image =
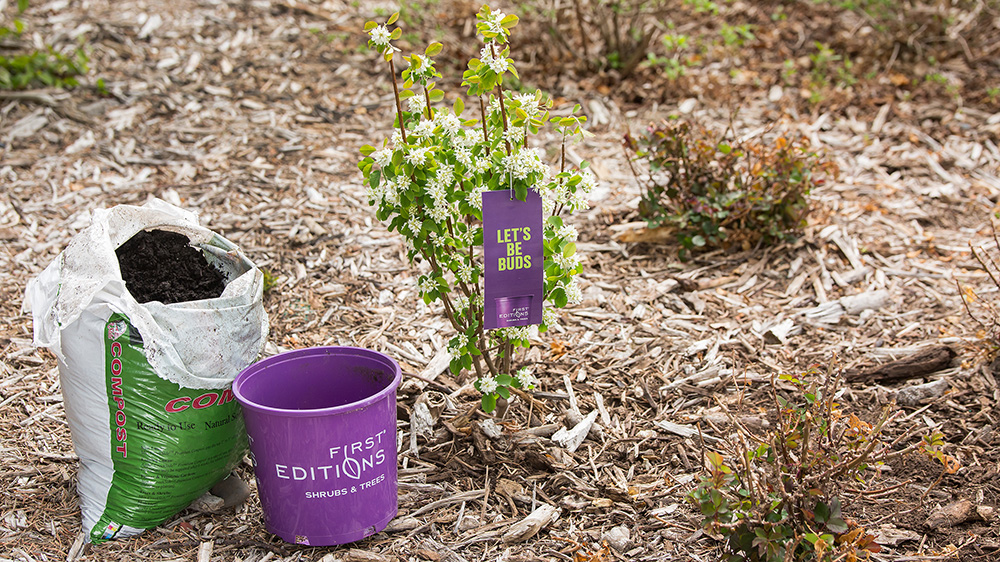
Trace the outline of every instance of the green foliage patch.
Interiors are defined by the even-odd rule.
[[[11,56],[0,55],[0,90],[18,90],[39,87],[71,88],[79,85],[77,77],[87,74],[89,58],[83,48],[76,48],[70,56],[59,52],[50,46],[44,49]],[[22,19],[14,17],[11,27],[0,27],[0,39],[11,37],[20,37],[26,28]],[[28,0],[17,0],[17,14],[22,14],[28,7]]]
[[[922,453],[943,463],[942,475],[958,470],[958,462],[944,452],[943,436],[937,432],[898,452],[892,449],[902,438],[891,440],[883,434],[892,419],[893,404],[886,406],[873,424],[843,410],[836,400],[838,378],[813,372],[797,375],[783,375],[772,383],[776,423],[763,434],[755,434],[736,422],[736,436],[729,440],[729,456],[713,451],[705,452],[706,470],[695,489],[687,497],[702,514],[705,533],[724,542],[727,562],[759,562],[852,560],[881,550],[872,534],[844,514],[845,484],[863,487],[867,484],[867,469],[912,452]],[[787,390],[779,394],[778,384]]]
[[[650,227],[665,226],[675,228],[683,259],[692,251],[735,246],[747,249],[759,243],[769,244],[789,238],[804,226],[809,207],[807,196],[812,188],[822,183],[824,176],[836,174],[835,166],[810,149],[806,139],[782,136],[766,140],[762,135],[748,139],[737,139],[731,128],[721,134],[716,134],[697,124],[685,121],[667,121],[650,127],[637,137],[627,136],[625,145],[636,176],[643,190],[639,211]],[[640,174],[633,165],[637,162],[645,165],[645,172]]]

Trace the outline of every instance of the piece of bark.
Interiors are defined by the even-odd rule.
[[[575,426],[570,429],[563,428],[552,435],[551,440],[570,452],[574,452],[582,443],[588,435],[598,415],[598,411],[594,410]]]
[[[220,498],[224,501],[223,508],[232,508],[240,506],[244,504],[251,494],[251,490],[248,484],[239,477],[234,474],[230,475],[213,486],[210,490],[211,494]]]
[[[897,390],[894,394],[895,399],[897,403],[902,406],[917,406],[924,400],[931,398],[936,398],[941,396],[947,391],[950,386],[947,380],[943,378],[926,383],[913,386],[906,386]]]
[[[926,527],[932,529],[955,526],[977,517],[978,515],[972,502],[966,499],[963,499],[947,505],[931,513],[925,523]]]
[[[520,542],[528,539],[534,536],[543,528],[558,518],[560,510],[556,507],[549,504],[543,503],[524,519],[513,524],[503,537],[503,542],[508,543]]]
[[[432,539],[428,538],[423,540],[418,546],[418,550],[421,554],[421,556],[429,560],[441,562],[468,562],[467,559],[458,554],[452,549],[447,546]]]
[[[882,384],[900,382],[923,377],[927,375],[950,367],[956,353],[950,346],[939,345],[941,346],[933,346],[909,356],[880,365],[861,369],[851,369],[845,372],[846,381],[868,383],[877,382]]]
[[[922,535],[911,530],[901,529],[891,525],[886,525],[875,531],[875,539],[877,544],[885,546],[891,546],[895,547],[905,542],[915,542],[920,540]]]
[[[602,541],[606,541],[616,552],[623,553],[631,546],[632,542],[629,529],[623,526],[617,526],[602,534]]]

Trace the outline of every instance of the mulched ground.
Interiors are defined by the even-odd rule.
[[[718,542],[699,531],[700,517],[684,499],[700,473],[704,448],[734,433],[724,410],[762,421],[772,417],[771,376],[818,367],[847,373],[902,359],[930,346],[948,346],[956,355],[949,367],[904,382],[845,382],[839,399],[842,409],[870,422],[902,387],[944,379],[948,392],[901,406],[885,433],[901,449],[929,431],[940,431],[963,468],[942,478],[938,462],[914,453],[844,492],[844,513],[882,538],[877,560],[993,560],[1000,545],[997,438],[999,391],[987,337],[995,333],[990,305],[998,289],[970,251],[970,242],[1000,261],[990,222],[1000,194],[1000,106],[984,92],[995,67],[996,3],[970,3],[961,42],[915,41],[876,48],[860,64],[877,75],[850,88],[830,84],[818,104],[810,101],[801,77],[783,81],[782,60],[806,57],[815,39],[837,46],[866,35],[863,21],[808,2],[740,3],[725,7],[725,20],[758,22],[757,40],[743,50],[710,51],[676,83],[645,67],[626,79],[609,69],[585,73],[568,57],[560,73],[540,62],[543,43],[525,40],[522,75],[587,110],[595,137],[572,146],[570,157],[590,160],[602,183],[590,210],[572,218],[581,233],[584,301],[521,357],[542,379],[531,403],[516,399],[502,418],[484,415],[469,384],[441,373],[440,358],[450,335],[441,316],[420,302],[401,239],[383,229],[367,204],[356,166],[357,148],[389,133],[391,91],[358,30],[374,13],[369,3],[288,1],[127,3],[94,0],[32,7],[27,22],[58,43],[86,34],[95,75],[105,79],[110,97],[85,87],[70,94],[36,93],[31,100],[0,98],[0,277],[0,480],[6,492],[0,507],[0,556],[18,561],[45,560],[717,560]],[[339,548],[290,546],[265,532],[256,496],[236,510],[211,515],[188,510],[139,538],[81,550],[75,483],[77,466],[62,405],[55,357],[31,344],[31,315],[21,310],[25,287],[89,221],[90,209],[142,202],[153,195],[197,212],[203,225],[234,241],[276,280],[263,299],[272,320],[269,352],[318,345],[358,345],[384,351],[398,359],[409,376],[400,391],[400,516],[385,533]],[[739,101],[733,129],[749,133],[771,128],[803,134],[841,168],[841,175],[811,195],[815,211],[800,240],[768,249],[709,253],[681,263],[674,244],[622,242],[636,230],[638,191],[619,144],[623,132],[674,113],[724,128]],[[942,73],[969,86],[956,96],[935,79],[897,85],[922,59],[913,52],[937,44]],[[477,6],[456,1],[427,12],[426,24],[445,37],[461,36]],[[555,444],[547,433],[597,410],[599,428],[573,453]],[[526,540],[506,543],[503,535],[542,502],[558,508],[559,517]],[[962,498],[973,503],[976,515],[952,526],[927,526],[935,510]],[[411,436],[410,417],[418,400],[444,405],[431,433]],[[849,309],[842,298],[885,294],[865,310]],[[693,35],[712,18],[692,15],[685,30]],[[572,53],[578,37],[566,34],[567,45],[548,52]],[[524,38],[545,35],[525,19]],[[238,472],[252,482],[249,461]],[[771,19],[780,4],[788,18]]]

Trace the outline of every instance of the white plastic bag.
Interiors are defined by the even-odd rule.
[[[79,485],[84,530],[93,542],[134,535],[167,520],[228,474],[243,456],[247,442],[241,413],[229,387],[234,377],[259,357],[268,335],[267,315],[262,306],[263,274],[233,243],[198,225],[196,215],[154,198],[141,207],[123,205],[93,212],[93,224],[75,236],[55,261],[27,285],[25,307],[33,313],[35,345],[49,347],[57,357],[66,412],[80,464]],[[166,305],[159,302],[138,303],[125,288],[115,250],[139,231],[156,229],[183,233],[227,279],[221,297]]]

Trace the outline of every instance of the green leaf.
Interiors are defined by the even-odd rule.
[[[495,410],[498,396],[497,394],[490,394],[488,395],[483,395],[481,402],[482,408],[484,412],[489,413]]]
[[[453,111],[456,116],[460,116],[464,111],[465,106],[463,101],[461,97],[457,97],[454,102],[453,107]]]
[[[830,508],[826,504],[822,502],[818,502],[815,508],[815,518],[817,522],[822,523],[827,522],[830,518]]]
[[[386,25],[390,25],[396,22],[400,16],[400,12],[394,12],[389,18],[386,23]]]
[[[396,27],[392,32],[390,36],[391,41],[392,40],[397,40],[401,37],[402,33],[402,32],[401,28]]]
[[[498,384],[502,386],[509,386],[514,380],[512,376],[508,374],[500,374],[495,379]]]
[[[577,247],[575,242],[570,242],[564,246],[562,253],[564,257],[570,257],[576,253]]]
[[[551,298],[554,304],[557,308],[561,308],[565,307],[568,303],[568,298],[566,294],[564,289],[558,288],[552,291]]]
[[[364,26],[364,30],[365,32],[369,32],[377,26],[377,23],[373,21],[368,21]]]
[[[515,185],[515,197],[520,201],[526,201],[527,197],[528,186],[523,183]]]
[[[835,533],[840,534],[844,533],[850,528],[847,524],[844,519],[835,517],[826,522],[826,528]]]
[[[514,27],[518,24],[519,20],[518,16],[511,14],[503,18],[500,23],[502,27],[509,30],[510,28]]]
[[[706,245],[706,239],[701,235],[696,235],[691,238],[691,242],[694,246],[698,247],[702,247]]]
[[[361,154],[365,156],[369,156],[370,155],[376,151],[375,147],[366,144],[362,146],[360,150]]]
[[[428,96],[431,102],[440,102],[444,97],[444,91],[437,89],[433,89],[428,92]]]
[[[442,43],[438,42],[434,42],[429,44],[425,50],[425,55],[429,57],[434,56],[438,54],[442,51],[443,47]]]
[[[510,391],[508,387],[507,387],[502,386],[497,389],[497,394],[498,394],[505,399],[509,399],[510,397]]]

